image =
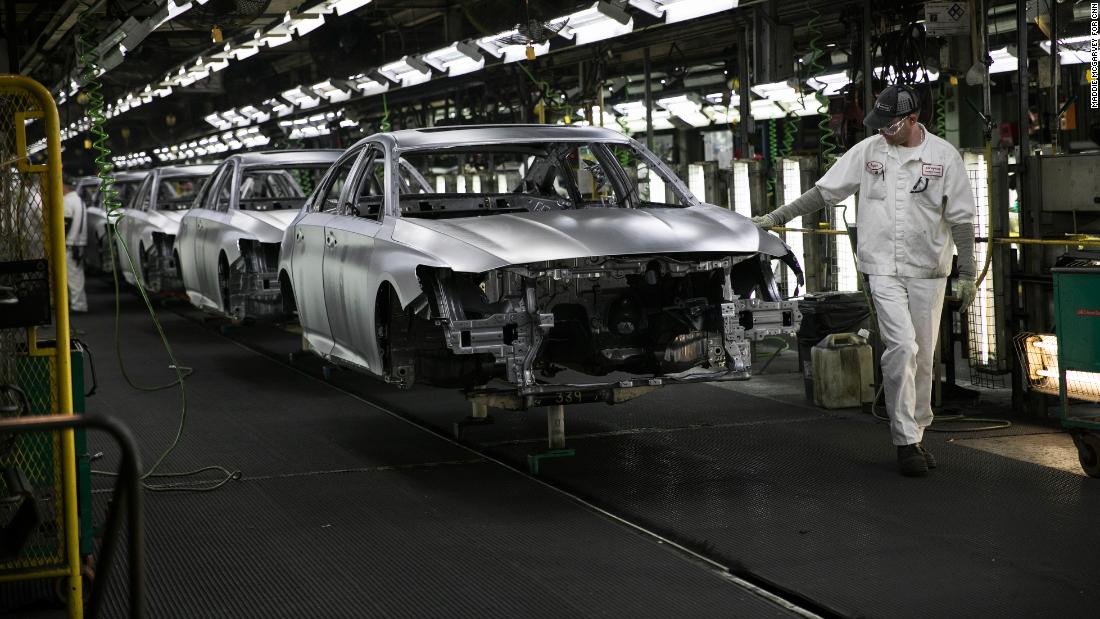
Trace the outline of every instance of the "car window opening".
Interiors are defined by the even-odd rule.
[[[539,143],[469,145],[443,149],[407,151],[403,153],[398,168],[399,203],[402,217],[449,218],[599,208],[680,208],[691,204],[658,162],[648,160],[629,144],[593,142]],[[648,186],[640,187],[639,178],[662,184],[663,191],[651,198]]]

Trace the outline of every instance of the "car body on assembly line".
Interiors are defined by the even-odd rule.
[[[120,258],[121,272],[128,283],[135,284],[139,273],[144,287],[151,292],[158,293],[182,292],[183,284],[174,245],[182,217],[191,207],[197,194],[216,168],[215,164],[167,166],[154,169],[147,176],[117,224],[120,236],[125,242],[129,261],[120,246],[116,253]],[[132,269],[129,260],[133,262]]]
[[[108,237],[106,205],[104,203],[104,194],[96,178],[95,186],[94,201],[86,203],[86,212],[88,233],[85,254],[85,262],[92,269],[106,272],[112,269],[112,262],[114,255],[115,242]],[[149,172],[147,169],[114,173],[114,183],[110,186],[118,201],[118,208],[123,209],[129,207]],[[82,200],[87,189],[81,191]],[[94,183],[89,179],[89,185]]]
[[[223,161],[200,192],[193,206],[181,220],[176,246],[185,289],[190,302],[200,308],[237,319],[274,317],[282,314],[277,276],[278,252],[285,228],[296,215],[315,183],[342,152],[338,150],[287,150],[236,154]]]
[[[530,406],[567,401],[621,401],[623,389],[649,389],[668,383],[749,378],[749,341],[797,331],[800,319],[795,302],[781,300],[773,274],[773,260],[782,260],[802,279],[797,261],[778,237],[759,231],[750,220],[727,209],[700,203],[663,163],[633,139],[601,128],[514,125],[417,129],[378,134],[357,142],[336,162],[286,232],[280,254],[280,281],[287,310],[296,309],[308,347],[324,358],[408,386],[417,381],[475,392],[506,392]],[[637,179],[641,170],[665,186],[669,202],[651,202]],[[585,377],[568,383],[551,382],[563,369]]]

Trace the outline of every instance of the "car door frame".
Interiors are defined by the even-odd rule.
[[[220,312],[230,313],[229,299],[223,297],[218,270],[222,253],[226,254],[227,266],[232,264],[239,256],[239,249],[235,243],[240,234],[232,224],[233,213],[239,208],[239,197],[242,166],[238,159],[230,159],[230,189],[225,210],[220,210],[218,195],[213,196],[213,208],[207,211],[201,238],[203,264],[205,269],[202,281],[203,293],[209,300],[214,309]],[[232,243],[226,242],[229,237],[233,239]]]
[[[325,226],[325,257],[322,264],[326,308],[333,344],[332,355],[349,364],[377,373],[382,373],[370,360],[371,343],[376,336],[374,332],[374,305],[377,289],[371,274],[371,259],[376,240],[385,220],[388,178],[387,150],[382,142],[366,142],[341,194],[338,212]],[[362,183],[368,181],[373,167],[380,160],[383,170],[383,178],[380,184],[381,198],[377,217],[372,219],[351,212],[356,206]]]
[[[142,232],[146,226],[148,217],[147,213],[159,174],[158,170],[152,170],[145,178],[135,194],[132,206],[125,207],[119,222],[119,238],[114,239],[120,262],[119,266],[124,279],[131,285],[136,285],[141,278],[141,274],[143,270],[144,258],[140,251]],[[118,246],[121,242],[125,247]],[[133,269],[130,268],[133,261]],[[142,281],[143,287],[146,282]]]
[[[353,179],[361,156],[365,149],[361,147],[353,147],[338,158],[329,168],[310,197],[303,206],[301,213],[288,228],[286,233],[289,249],[290,278],[303,336],[310,347],[321,356],[330,356],[334,344],[329,324],[324,292],[323,263],[325,256],[325,225],[337,214],[314,209],[320,201],[325,200],[330,186],[334,183],[342,165],[351,160],[351,167],[348,172],[348,179]],[[349,182],[345,182],[337,196],[337,203],[342,205]]]
[[[184,287],[191,303],[199,308],[206,308],[216,304],[207,296],[203,284],[206,277],[206,265],[204,261],[204,234],[212,204],[216,206],[218,189],[225,175],[232,174],[234,159],[226,159],[212,175],[211,179],[203,187],[193,206],[182,219],[179,233],[176,241],[181,263],[180,267],[184,276]]]

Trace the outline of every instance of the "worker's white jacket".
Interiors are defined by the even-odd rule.
[[[953,249],[949,226],[962,223],[973,224],[976,207],[967,174],[959,152],[954,146],[925,130],[925,138],[920,146],[909,148],[889,145],[881,135],[874,135],[861,141],[841,157],[816,184],[826,204],[837,204],[858,190],[859,196],[856,223],[858,228],[857,265],[866,274],[924,278],[944,277],[949,274]]]
[[[66,246],[85,246],[87,242],[86,223],[86,207],[76,191],[72,191],[63,195],[63,217],[69,221],[68,227],[66,231]]]

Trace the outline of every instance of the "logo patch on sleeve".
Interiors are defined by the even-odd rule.
[[[876,161],[868,161],[865,165],[867,171],[874,175],[879,175],[883,173],[883,163]]]
[[[943,165],[939,164],[922,164],[922,176],[929,177],[943,177]]]

